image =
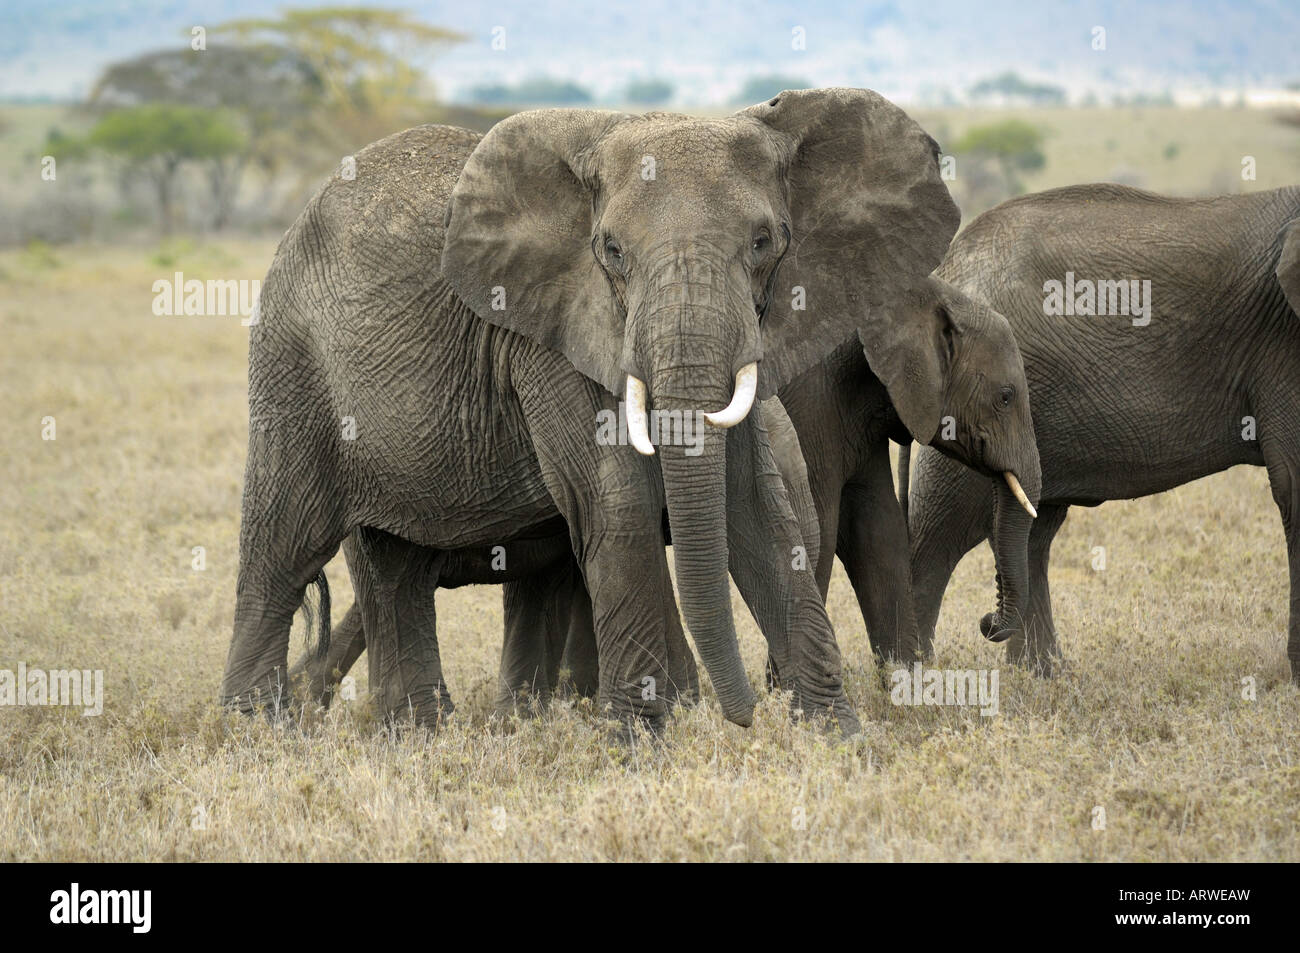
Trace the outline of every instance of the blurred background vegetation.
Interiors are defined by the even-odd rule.
[[[273,16],[235,19],[206,28],[199,50],[188,32],[166,47],[108,64],[83,100],[72,104],[34,103],[0,105],[0,245],[225,233],[272,235],[285,227],[341,158],[392,132],[427,121],[485,129],[514,110],[542,106],[615,106],[637,110],[672,107],[679,90],[672,78],[634,72],[621,88],[592,90],[572,80],[538,74],[519,81],[469,86],[456,104],[443,101],[436,84],[439,55],[470,38],[452,28],[429,24],[410,12],[368,6],[287,10]],[[1015,194],[1077,182],[1107,180],[1183,195],[1228,193],[1300,183],[1300,112],[1291,107],[1248,108],[1244,101],[1179,108],[1170,94],[1113,96],[1104,105],[1092,95],[1070,106],[1065,89],[1006,71],[972,82],[957,98],[949,88],[928,105],[907,107],[952,156],[950,186],[967,219]],[[783,89],[816,85],[798,75],[775,72],[737,78],[732,107],[763,101]],[[1241,177],[1244,156],[1254,157],[1255,180]],[[53,160],[54,177],[32,174]]]

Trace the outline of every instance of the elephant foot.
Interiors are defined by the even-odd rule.
[[[852,708],[845,701],[834,706],[831,713],[837,725],[842,736],[847,739],[861,734],[861,723]]]
[[[443,722],[449,719],[456,710],[449,693],[444,688],[434,693],[430,693],[419,699],[408,696],[403,701],[388,709],[383,720],[390,725],[407,723],[426,728],[432,732],[436,732]]]
[[[516,715],[523,717],[538,717],[544,713],[549,706],[550,698],[549,693],[538,691],[532,686],[525,683],[513,690],[502,686],[493,704],[493,712],[496,717],[507,718]]]
[[[262,680],[265,687],[256,687],[241,693],[221,696],[220,703],[224,708],[246,715],[260,715],[273,724],[293,723],[292,703],[293,699],[288,682],[279,675],[275,675]]]
[[[700,700],[698,690],[687,689],[682,691],[670,691],[664,696],[670,710],[674,710],[679,707],[690,710],[698,706]]]
[[[828,728],[838,728],[842,736],[849,738],[861,732],[861,724],[847,697],[841,694],[829,703],[809,703],[801,700],[798,691],[792,703],[794,711],[802,713],[804,718],[823,722]]]
[[[339,687],[343,674],[336,669],[329,673],[314,671],[312,667],[300,661],[289,671],[288,680],[293,698],[301,704],[312,704],[323,709],[328,709]]]
[[[1068,663],[1054,648],[1034,653],[1026,650],[1015,652],[1009,646],[1008,653],[1008,662],[1027,669],[1035,676],[1046,679],[1056,678],[1068,670]]]
[[[645,717],[620,720],[610,726],[607,732],[608,740],[612,746],[620,748],[634,748],[639,744],[648,742],[653,745],[661,744],[666,730],[666,718],[662,717],[649,718]]]

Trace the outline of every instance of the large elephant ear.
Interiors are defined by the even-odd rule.
[[[940,425],[945,393],[956,349],[956,336],[960,333],[948,295],[961,295],[954,288],[931,276],[914,288],[903,293],[894,308],[893,319],[874,327],[860,328],[858,333],[869,367],[885,387],[902,423],[920,444],[929,444]]]
[[[592,251],[593,180],[592,157],[596,145],[613,127],[633,117],[618,112],[574,109],[550,109],[521,112],[496,124],[471,154],[453,191],[447,213],[447,228],[441,267],[443,278],[481,319],[526,336],[565,355],[577,369],[616,394],[623,389],[621,365],[623,319],[610,286]]]
[[[960,214],[940,176],[937,143],[899,108],[871,90],[834,88],[784,92],[773,99],[742,111],[787,137],[791,150],[787,177],[791,243],[776,276],[771,303],[762,324],[764,358],[760,364],[759,393],[765,397],[863,328],[870,334],[890,320],[893,306],[939,264],[959,224]]]

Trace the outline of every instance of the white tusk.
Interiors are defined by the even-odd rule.
[[[757,381],[757,362],[752,362],[742,367],[736,374],[732,400],[728,407],[717,413],[705,413],[705,420],[711,425],[722,428],[729,428],[741,422],[751,410],[756,393]]]
[[[644,382],[629,373],[627,377],[625,404],[629,439],[636,450],[643,455],[654,455],[655,449],[649,438],[647,427],[646,398],[646,386]]]
[[[1024,490],[1015,475],[1010,471],[1004,471],[1004,477],[1012,492],[1018,501],[1030,516],[1036,519],[1038,514],[1033,506],[1030,502]]]

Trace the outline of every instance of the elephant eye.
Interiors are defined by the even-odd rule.
[[[1006,408],[1010,406],[1014,398],[1015,393],[1014,388],[1010,386],[1006,386],[999,392],[999,402],[1002,407]]]
[[[605,244],[605,251],[610,261],[617,264],[621,264],[623,260],[623,254],[621,248],[617,242],[612,239],[608,239]]]
[[[762,253],[770,246],[771,242],[769,234],[764,230],[759,232],[753,240],[752,245],[752,250],[756,253]]]

